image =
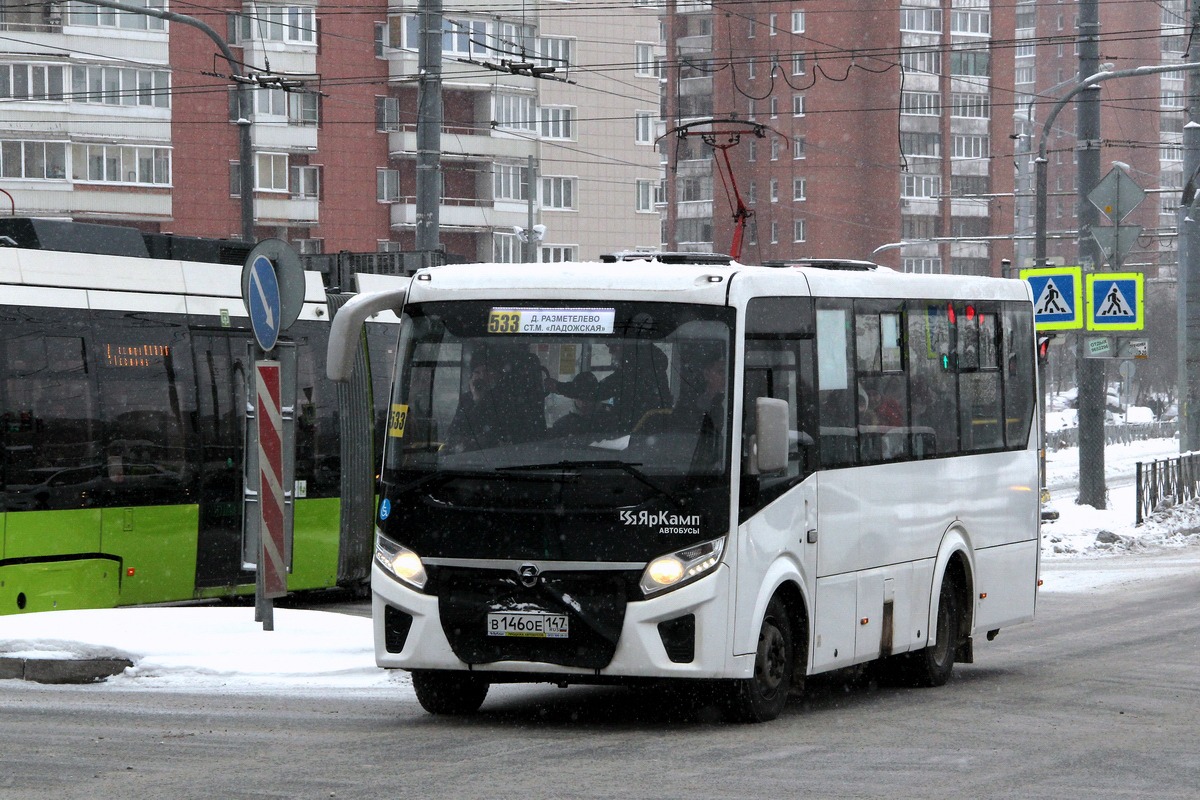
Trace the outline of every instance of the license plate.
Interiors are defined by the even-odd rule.
[[[568,615],[542,612],[494,612],[487,615],[487,632],[489,636],[540,638],[568,638]]]

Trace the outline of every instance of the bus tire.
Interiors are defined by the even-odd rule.
[[[442,671],[422,671],[413,671],[411,678],[415,693],[420,704],[429,713],[437,715],[469,715],[478,711],[487,695],[489,688],[489,683],[469,673]]]
[[[773,720],[782,712],[790,692],[795,662],[795,645],[792,626],[786,605],[777,595],[768,604],[760,630],[753,674],[752,678],[733,680],[728,684],[726,694],[726,716],[731,722],[756,723]]]
[[[921,687],[934,687],[944,685],[952,673],[959,639],[961,614],[959,596],[953,581],[949,576],[944,576],[940,590],[936,629],[936,643],[915,653],[909,665],[912,684]]]

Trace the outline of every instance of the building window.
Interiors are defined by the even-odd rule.
[[[249,13],[239,15],[235,31],[235,45],[247,41],[267,41],[309,45],[316,44],[316,8],[312,6],[282,6],[260,5],[251,3]]]
[[[951,32],[956,34],[989,35],[991,31],[990,24],[990,12],[977,10],[953,10],[951,14]]]
[[[806,141],[804,137],[793,137],[793,159],[797,160],[806,158]]]
[[[901,113],[906,115],[927,116],[942,116],[941,95],[931,92],[924,92],[906,91],[901,93]]]
[[[778,243],[778,222],[772,221],[770,224],[770,243],[774,244]]]
[[[778,98],[773,96],[769,98],[769,116],[773,119],[778,117]]]
[[[288,153],[256,153],[255,160],[256,167],[255,174],[255,189],[267,192],[288,192]]]
[[[566,70],[573,62],[574,40],[569,38],[555,37],[543,37],[538,39],[538,65],[545,67],[551,67],[557,70]]]
[[[983,135],[964,135],[954,134],[952,138],[952,157],[963,159],[980,159],[987,158],[990,153],[990,137]]]
[[[635,114],[635,142],[639,144],[654,144],[654,134],[656,113],[649,111],[637,111]]]
[[[791,12],[791,33],[805,33],[805,12],[801,10]]]
[[[640,77],[647,77],[656,78],[660,77],[658,70],[658,66],[654,51],[654,45],[647,43],[637,43],[635,46],[635,74]]]
[[[382,202],[397,202],[400,198],[400,177],[399,170],[395,169],[377,168],[377,201]]]
[[[941,52],[936,49],[902,49],[900,56],[902,69],[907,72],[931,74],[937,75],[941,73]]]
[[[532,132],[536,131],[536,108],[533,95],[524,95],[499,93],[494,96],[493,120],[497,128]]]
[[[72,103],[84,103],[165,108],[170,108],[170,73],[166,71],[80,65],[71,67],[69,92],[67,96]],[[30,84],[20,73],[24,65],[13,65],[10,77],[8,67],[0,67],[0,85],[9,77],[9,95],[0,90],[0,95],[17,99],[54,99],[50,96],[43,98],[35,96],[24,97],[22,91],[27,92]],[[54,84],[54,74],[48,72],[46,83],[48,95],[52,92]]]
[[[529,197],[528,192],[529,171],[527,167],[515,164],[496,163],[493,167],[493,200],[527,201]]]
[[[934,257],[928,258],[904,258],[902,261],[902,270],[908,273],[931,274],[940,274],[942,271],[940,258]]]
[[[319,95],[305,91],[288,93],[288,118],[289,124],[304,127],[314,127],[318,125]]]
[[[541,203],[543,208],[554,210],[575,210],[575,178],[567,177],[542,177],[541,182]]]
[[[905,157],[938,158],[941,154],[941,135],[937,133],[927,133],[901,132],[900,137],[901,152]]]
[[[941,181],[940,176],[932,175],[903,175],[902,184],[902,198],[933,198],[941,195]]]
[[[635,184],[635,211],[642,213],[655,211],[655,207],[658,197],[660,182],[655,180],[637,180]]]
[[[324,239],[295,239],[292,243],[298,253],[302,255],[318,255],[324,252]]]
[[[385,55],[385,50],[388,40],[388,25],[384,22],[376,22],[374,25],[374,53],[377,58],[383,58]]]
[[[72,148],[72,179],[78,181],[134,184],[169,185],[171,180],[170,161],[170,148],[160,147],[74,144]],[[286,169],[283,178],[286,184]],[[8,154],[6,147],[5,160]]]
[[[291,166],[290,186],[292,199],[318,199],[320,191],[320,170],[318,166],[308,165],[304,166]]]
[[[791,57],[792,69],[792,75],[795,76],[804,75],[806,71],[806,58],[804,52],[794,52]]]
[[[773,36],[777,35],[777,20],[778,16],[775,12],[768,15],[769,35]]]
[[[803,219],[795,219],[793,225],[794,230],[793,235],[793,242],[800,243],[806,241],[806,221]]]
[[[70,20],[73,25],[100,27],[114,27],[129,30],[143,30],[160,31],[165,30],[165,19],[146,15],[87,5],[82,3],[73,3],[70,8]],[[160,10],[165,10],[165,0],[129,0],[128,4],[136,6]]]
[[[900,30],[907,32],[942,33],[942,9],[932,8],[904,7],[903,5],[900,9]]]
[[[793,178],[793,202],[806,201],[806,178]]]
[[[254,90],[255,110],[256,115],[267,117],[285,118],[287,114],[287,94],[281,89],[260,87]]]
[[[781,139],[775,137],[771,139],[771,160],[774,161],[779,159],[781,147]]]
[[[987,50],[977,49],[970,50],[955,50],[950,53],[950,75],[957,76],[986,77],[990,75],[990,55]]]
[[[575,261],[577,249],[575,245],[543,245],[540,249],[542,263],[558,263]]]
[[[519,263],[522,257],[522,250],[523,244],[515,234],[495,233],[493,237],[493,261],[497,263]]]
[[[757,201],[757,185],[755,181],[751,181],[748,185],[747,190],[747,205],[756,205]]]
[[[540,111],[540,135],[544,138],[552,139],[569,140],[574,138],[573,124],[575,113],[575,107],[542,107]]]
[[[779,201],[779,183],[778,179],[771,179],[769,183],[770,203],[776,203]]]
[[[990,119],[990,99],[988,95],[981,93],[952,93],[951,98],[951,116],[963,118]]]
[[[377,96],[375,100],[376,110],[376,130],[382,132],[395,132],[401,130],[398,98],[389,96]]]
[[[805,95],[797,94],[792,96],[792,112],[794,117],[805,116]]]
[[[44,180],[62,180],[66,178],[66,142],[58,142],[6,140],[0,142],[0,177],[15,179]]]

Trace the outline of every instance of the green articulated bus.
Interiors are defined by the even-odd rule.
[[[241,295],[241,265],[249,248],[242,243],[142,234],[133,229],[42,220],[5,220],[0,235],[0,318],[0,614],[129,605],[253,594],[255,572],[243,562],[242,535],[248,380],[253,384],[253,336]],[[372,379],[367,346],[361,349],[354,382],[338,388],[323,376],[329,320],[348,296],[327,292],[318,273],[308,272],[301,316],[280,339],[296,343],[297,367],[294,533],[288,591],[365,586],[370,568],[378,424],[384,408],[374,409]],[[394,359],[395,317],[382,314],[366,335],[382,364]],[[385,387],[391,372],[380,368],[373,378]]]

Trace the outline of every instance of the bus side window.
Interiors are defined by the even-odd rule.
[[[949,454],[958,451],[958,394],[952,325],[947,304],[936,300],[910,301],[907,305],[907,361],[911,391],[911,423],[913,430],[913,456],[919,458]]]
[[[856,463],[858,456],[858,433],[856,419],[857,394],[854,377],[853,344],[853,330],[850,301],[826,299],[818,301],[816,316],[817,385],[819,392],[819,434],[820,462],[822,467],[850,466]]]

